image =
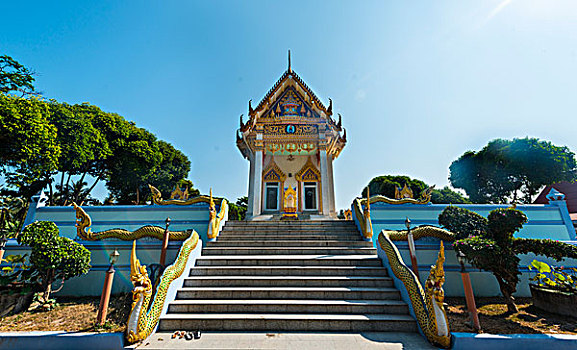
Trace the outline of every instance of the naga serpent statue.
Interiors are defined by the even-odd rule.
[[[161,192],[155,187],[149,184],[150,189],[152,194],[152,200],[154,204],[159,205],[190,205],[198,203],[210,203],[211,198],[208,196],[200,196],[192,198],[186,200],[176,199],[163,200]],[[220,204],[221,200],[217,199],[215,203]]]
[[[131,256],[131,281],[134,287],[133,292],[133,301],[126,331],[127,342],[134,343],[146,339],[153,332],[157,325],[163,309],[169,287],[171,283],[182,275],[184,271],[191,253],[196,247],[199,241],[199,236],[194,230],[191,235],[184,241],[177,258],[175,262],[164,270],[156,289],[156,293],[151,305],[152,293],[152,283],[146,270],[146,266],[142,266],[136,255],[136,241],[134,241]]]
[[[420,198],[417,199],[411,198],[394,199],[384,196],[380,195],[376,195],[370,198],[370,204],[381,202],[389,204],[426,204],[430,202],[433,191],[435,186],[433,185],[424,190],[421,194]],[[365,205],[367,200],[368,199],[364,198],[359,200],[361,205]]]
[[[90,228],[91,224],[92,224],[90,216],[79,206],[75,203],[72,203],[76,212],[76,222],[77,234],[81,239],[91,241],[113,238],[127,241],[147,237],[155,238],[163,240],[165,228],[160,227],[158,226],[148,225],[141,227],[134,231],[129,231],[124,229],[118,228],[111,229],[99,232],[93,232]],[[192,230],[187,230],[185,231],[169,231],[169,240],[174,241],[182,241],[190,237]]]
[[[454,241],[454,234],[442,229],[430,226],[422,226],[411,230],[415,238],[428,237],[436,237],[442,239],[436,264],[432,266],[423,290],[418,278],[409,267],[405,265],[399,252],[393,241],[407,240],[408,231],[382,231],[378,238],[379,245],[386,254],[391,268],[395,276],[402,281],[407,291],[420,328],[431,343],[447,348],[450,346],[451,340],[446,312],[443,307],[444,295],[443,286],[445,279],[445,275],[443,267],[444,259],[444,246],[442,240]]]

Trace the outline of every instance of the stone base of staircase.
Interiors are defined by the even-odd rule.
[[[314,221],[228,221],[215,243],[209,241],[176,295],[176,299],[170,302],[167,313],[159,321],[158,332],[172,332],[176,330],[234,332],[338,332],[345,333],[382,332],[417,332],[416,321],[408,314],[408,306],[404,303],[371,243],[363,241],[353,221],[336,220]]]
[[[286,349],[307,350],[311,349],[332,350],[400,350],[404,349],[419,350],[431,350],[436,348],[430,345],[420,334],[416,333],[370,332],[350,334],[336,333],[317,333],[309,332],[305,333],[245,332],[238,333],[226,332],[204,332],[200,339],[188,341],[184,339],[171,339],[171,333],[160,332],[150,337],[145,344],[139,345],[138,349],[154,350],[179,349],[279,349]]]

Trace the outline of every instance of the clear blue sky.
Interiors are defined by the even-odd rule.
[[[247,193],[248,163],[235,147],[235,132],[241,112],[246,115],[249,98],[256,104],[286,69],[288,48],[292,51],[293,67],[325,103],[332,97],[335,111],[342,114],[349,142],[334,166],[338,209],[346,207],[374,175],[405,174],[441,187],[448,184],[448,166],[466,150],[478,150],[491,139],[535,136],[577,150],[577,1],[527,0],[456,1],[323,1],[137,1],[6,1],[0,12],[0,54],[7,54],[38,72],[37,86],[47,97],[71,103],[89,102],[107,111],[116,112],[146,128],[186,153],[192,162],[191,179],[205,194],[211,186],[216,194],[234,199]]]

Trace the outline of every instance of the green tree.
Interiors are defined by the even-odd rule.
[[[236,203],[229,203],[229,219],[232,220],[238,220],[236,221],[244,220],[246,216],[246,214],[248,203],[248,196],[244,196],[237,199]]]
[[[391,198],[395,198],[395,188],[403,188],[406,184],[412,191],[415,197],[417,197],[426,189],[431,186],[420,180],[411,178],[407,176],[397,175],[384,175],[373,178],[369,183],[368,186],[371,196],[376,195],[382,195]],[[445,186],[442,190],[433,190],[431,198],[431,203],[456,204],[470,203],[467,198]],[[361,196],[365,197],[367,192],[367,187],[365,187],[361,193]]]
[[[53,222],[41,221],[37,221],[27,226],[17,238],[19,244],[28,245],[31,249],[30,262],[31,266],[30,273],[37,274],[42,292],[41,302],[48,303],[52,292],[56,292],[61,289],[65,281],[73,277],[79,276],[88,272],[90,268],[90,252],[83,246],[68,238],[59,236],[59,231],[57,227]],[[52,290],[52,284],[57,281],[61,281],[61,286],[55,291]]]
[[[121,147],[116,148],[109,160],[109,176],[106,184],[109,190],[119,203],[124,204],[140,204],[140,194],[147,190],[148,181],[162,160],[162,156],[155,136],[144,129],[132,125],[128,136],[124,141]]]
[[[49,122],[49,108],[46,102],[36,98],[25,99],[13,96],[0,94],[0,143],[1,147],[0,158],[0,174],[4,176],[7,187],[4,192],[19,197],[23,197],[28,200],[33,195],[50,183],[52,174],[57,168],[61,150],[60,146],[57,141],[57,128]]]
[[[531,203],[533,197],[537,195],[540,189],[547,185],[562,181],[575,181],[577,177],[577,165],[574,154],[566,147],[555,146],[550,142],[532,138],[508,140],[498,139],[489,142],[483,149],[478,152],[468,151],[451,164],[449,179],[453,187],[463,189],[474,203],[505,203],[509,201]]]
[[[60,173],[60,182],[56,186],[57,194],[53,194],[52,184],[50,184],[50,204],[66,205],[72,202],[83,202],[89,195],[95,184],[90,188],[86,189],[87,183],[83,180],[89,175],[98,180],[102,173],[104,165],[103,163],[111,154],[108,142],[102,133],[92,124],[91,116],[102,111],[87,104],[77,105],[69,105],[65,103],[60,103],[52,100],[49,104],[50,112],[49,120],[57,129],[57,141],[61,148],[62,152],[59,158],[58,172]],[[80,175],[74,186],[69,185],[71,178],[76,175]]]
[[[577,258],[577,248],[570,244],[557,241],[538,239],[526,239],[513,237],[514,233],[520,230],[527,221],[526,215],[521,211],[509,208],[505,209],[497,209],[490,212],[487,219],[466,209],[449,206],[439,215],[439,223],[446,229],[455,233],[458,239],[453,243],[453,247],[457,253],[463,253],[466,260],[475,267],[492,273],[497,280],[502,294],[506,301],[509,313],[518,311],[513,298],[519,279],[519,254],[532,253],[549,257],[559,261],[565,257]]]
[[[33,78],[34,73],[11,57],[3,54],[0,58],[0,93],[4,94],[13,93],[19,95],[21,97],[33,95],[38,95],[33,84],[35,79]]]
[[[162,160],[155,166],[155,170],[145,179],[146,182],[155,186],[163,195],[167,199],[177,183],[181,188],[188,187],[188,192],[190,197],[199,196],[199,191],[194,188],[191,180],[184,180],[188,175],[191,163],[186,155],[172,146],[171,144],[164,141],[157,141],[157,143]]]

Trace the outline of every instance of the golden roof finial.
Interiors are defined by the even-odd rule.
[[[292,72],[291,63],[291,53],[289,48],[288,53],[288,72]]]

